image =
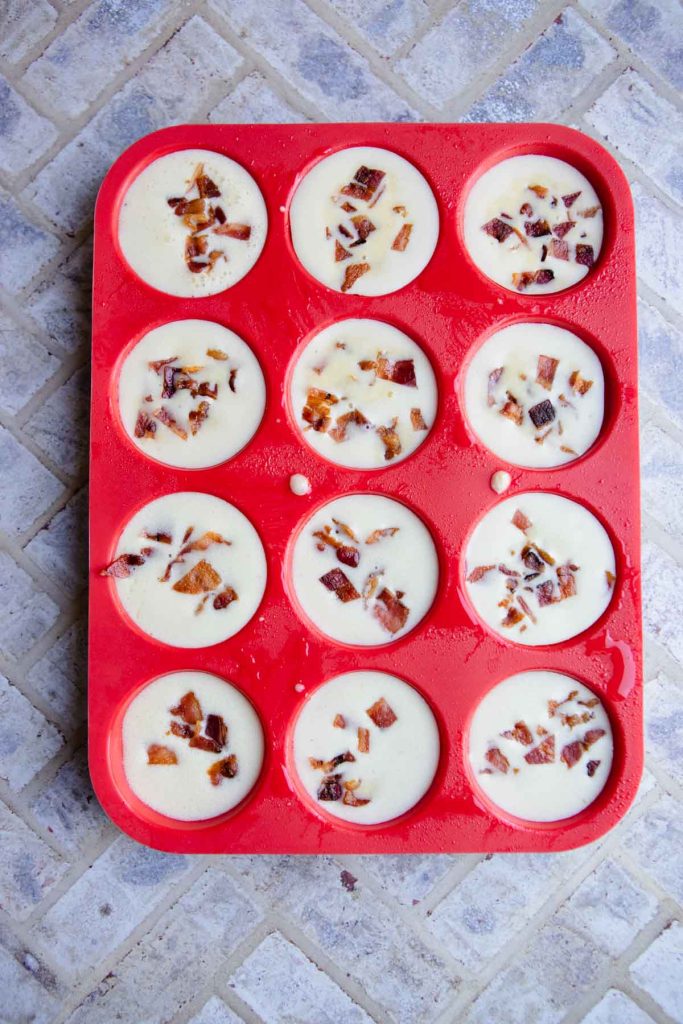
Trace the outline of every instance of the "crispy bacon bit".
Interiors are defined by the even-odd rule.
[[[502,620],[501,625],[506,628],[511,628],[520,622],[524,617],[523,613],[514,606],[510,606],[507,610],[505,618]]]
[[[606,569],[605,574],[608,588],[612,590],[616,581],[616,576],[610,571]]]
[[[333,727],[338,728],[344,729],[346,726],[346,722],[344,716],[338,713],[335,717],[333,721]]]
[[[533,736],[530,730],[524,721],[515,722],[514,729],[505,731],[501,735],[506,738],[514,740],[526,746],[530,746],[533,742]]]
[[[314,770],[322,770],[326,775],[330,773],[341,764],[346,763],[355,762],[356,758],[349,750],[339,754],[328,760],[325,760],[309,757],[309,763]]]
[[[594,262],[594,251],[592,245],[581,243],[577,243],[576,247],[575,258],[576,262],[589,268],[593,266]]]
[[[226,236],[234,239],[243,240],[249,240],[251,233],[251,226],[239,223],[225,223],[213,229],[215,234],[221,236]]]
[[[344,278],[341,287],[341,291],[345,293],[349,291],[360,277],[370,270],[370,263],[359,263],[353,264],[346,267]]]
[[[214,209],[214,214],[216,221],[220,224],[224,224],[226,221],[226,216],[221,206],[216,206]]]
[[[494,770],[504,774],[508,772],[510,765],[509,761],[506,756],[502,753],[498,747],[492,747],[485,753],[485,758],[488,763]]]
[[[533,208],[530,203],[526,202],[521,205],[519,212],[523,216],[529,217],[533,215]]]
[[[523,421],[523,408],[511,393],[507,391],[507,400],[500,410],[500,414],[511,420],[516,424],[521,426]]]
[[[536,553],[531,545],[526,545],[523,549],[520,556],[526,568],[536,573],[540,572],[543,568],[543,563]]]
[[[170,709],[170,714],[180,717],[189,725],[195,725],[201,721],[203,717],[203,713],[199,701],[193,691],[189,691],[183,695],[177,705]]]
[[[385,176],[385,172],[362,165],[357,170],[352,181],[340,189],[341,194],[354,198],[363,200],[369,202],[377,191]]]
[[[557,574],[560,593],[560,601],[577,594],[575,577],[569,566],[564,565],[557,568]]]
[[[380,592],[373,610],[374,615],[388,632],[394,634],[401,630],[405,625],[409,615],[409,608],[402,603],[398,595],[385,587]]]
[[[203,173],[203,165],[200,164],[196,170],[193,180],[193,184],[196,184],[200,197],[205,198],[213,198],[220,197],[221,192],[211,178]]]
[[[372,706],[365,710],[367,714],[378,728],[385,729],[393,725],[397,720],[397,716],[383,697],[380,697]]]
[[[534,222],[527,221],[523,223],[525,232],[528,237],[541,237],[551,234],[549,223],[544,219],[539,219]]]
[[[218,388],[217,384],[212,385],[208,382],[201,382],[197,390],[197,394],[202,397],[206,397],[216,401],[217,398]]]
[[[581,395],[585,394],[589,391],[593,384],[593,380],[588,380],[583,378],[578,370],[571,373],[569,380],[569,384],[573,391]]]
[[[388,426],[380,426],[376,428],[378,434],[385,448],[384,457],[388,462],[401,452],[402,448],[399,436],[396,430],[398,419],[394,418]]]
[[[201,560],[187,573],[173,585],[173,590],[180,593],[198,594],[214,590],[221,582],[221,577],[211,565],[205,560]]]
[[[370,734],[369,729],[362,727],[358,727],[358,751],[362,753],[368,753],[370,749]]]
[[[340,443],[346,440],[348,428],[353,425],[361,427],[366,426],[369,422],[363,414],[358,410],[354,409],[349,412],[344,414],[336,419],[335,426],[329,430],[328,434],[335,442]]]
[[[187,440],[187,432],[179,426],[174,417],[163,407],[153,411],[152,415],[161,422],[174,433],[183,440]]]
[[[162,372],[166,366],[175,362],[179,359],[175,356],[168,359],[160,360],[156,361],[152,361],[148,363],[149,368],[153,370],[158,374]]]
[[[597,769],[601,763],[601,760],[588,760],[586,767],[586,771],[589,777],[593,777]]]
[[[213,544],[221,544],[230,546],[231,542],[215,531],[206,531],[201,537],[191,542],[183,543],[180,553],[180,557],[193,551],[205,551]]]
[[[322,781],[317,791],[317,800],[329,802],[336,801],[342,798],[343,791],[340,782],[341,774],[327,775]]]
[[[356,246],[362,244],[366,241],[370,233],[376,230],[375,225],[366,217],[361,214],[359,214],[351,218],[358,238],[351,245]]]
[[[530,417],[534,425],[537,429],[542,427],[551,422],[555,419],[555,409],[549,399],[547,399],[531,407],[528,411]]]
[[[565,261],[569,261],[569,247],[567,242],[559,239],[552,239],[550,243],[550,253],[554,258]]]
[[[581,194],[581,190],[576,192],[562,196],[562,200],[566,208],[570,208],[579,196]]]
[[[495,565],[489,565],[485,566],[476,566],[467,577],[467,582],[474,583],[480,581],[487,573],[495,568]]]
[[[344,522],[332,516],[332,521],[342,534],[356,543],[360,542],[351,528]]]
[[[141,555],[129,554],[125,553],[116,558],[105,568],[100,571],[99,575],[122,579],[130,576],[132,570],[144,564],[145,558]]]
[[[605,730],[601,728],[593,728],[595,729],[588,730],[584,736],[582,743],[583,743],[584,749],[588,749],[601,738],[605,735]]]
[[[409,242],[413,226],[411,223],[404,223],[401,227],[392,243],[391,249],[395,251],[401,252],[405,251]]]
[[[386,537],[393,537],[397,532],[398,534],[400,528],[396,527],[389,527],[387,528],[375,529],[365,540],[365,545],[372,545],[377,543],[382,539]]]
[[[222,748],[213,738],[197,734],[190,739],[189,746],[192,748],[198,749],[213,753],[219,753]]]
[[[423,417],[420,409],[416,407],[413,407],[410,412],[411,425],[415,431],[427,431],[429,428]]]
[[[507,576],[512,577],[519,577],[520,573],[516,571],[511,569],[503,564],[497,566],[498,571]]]
[[[550,283],[554,278],[554,272],[549,269],[538,269],[534,275],[536,283],[540,285],[544,285]]]
[[[209,775],[212,785],[216,786],[220,784],[223,778],[232,779],[238,774],[238,763],[236,755],[232,754],[227,757],[216,762],[207,769],[207,774]]]
[[[526,601],[522,596],[518,594],[517,597],[518,602],[523,611],[531,621],[533,624],[537,624],[537,619]]]
[[[555,759],[555,739],[554,735],[549,735],[536,747],[524,755],[526,761],[530,764],[535,764],[552,763]]]
[[[188,417],[191,432],[194,437],[202,425],[209,415],[210,405],[208,401],[201,401],[197,408],[190,411]]]
[[[331,422],[329,414],[331,406],[338,403],[339,399],[332,393],[316,388],[311,388],[308,392],[307,399],[301,417],[316,431],[325,432]]]
[[[568,769],[572,768],[575,764],[579,762],[583,753],[583,747],[579,741],[574,741],[564,746],[559,759],[566,764]]]
[[[177,722],[173,720],[170,724],[170,732],[180,738],[185,739],[189,739],[193,737],[195,732],[194,727],[188,724]]]
[[[417,387],[415,372],[414,363],[413,359],[392,360],[383,356],[378,356],[375,366],[376,377],[398,384],[409,387]]]
[[[135,437],[140,438],[154,438],[156,431],[156,425],[149,415],[142,409],[138,415],[134,430]]]
[[[230,604],[239,599],[237,592],[231,586],[226,586],[225,589],[215,596],[212,603],[215,610],[222,610],[228,607]]]
[[[363,587],[363,594],[362,594],[364,606],[367,607],[368,603],[374,596],[377,590],[382,573],[383,572],[373,572],[368,575]]]
[[[320,582],[329,590],[333,592],[344,603],[358,599],[360,595],[346,575],[341,569],[335,567],[327,573],[320,577]]]
[[[518,508],[513,515],[511,522],[522,532],[526,532],[532,525],[531,520]]]
[[[535,184],[537,185],[529,185],[528,188],[536,194],[540,198],[545,198],[548,192],[549,191],[547,187]]]
[[[355,567],[359,564],[360,558],[360,553],[357,548],[347,545],[340,545],[336,550],[337,559],[344,564],[350,567]]]
[[[341,209],[348,213],[356,211],[358,209],[354,205],[347,201],[346,201],[341,204]]]
[[[212,348],[207,350],[207,354],[209,357],[219,361],[225,361],[229,358],[227,353],[219,349]]]
[[[558,224],[553,227],[553,233],[557,238],[559,240],[563,239],[570,230],[575,226],[575,222],[569,220]],[[565,258],[561,256],[558,258]]]
[[[555,603],[556,600],[554,596],[554,584],[552,580],[548,580],[536,586],[536,595],[539,606],[542,607]]]
[[[352,258],[352,254],[345,248],[341,244],[336,238],[335,240],[335,262],[340,262]]]
[[[590,219],[594,218],[601,209],[601,205],[595,205],[578,211],[578,216],[584,218]]]
[[[551,390],[557,368],[559,364],[559,360],[545,355],[539,355],[537,366],[537,370],[536,383],[540,384],[545,390]]]
[[[501,378],[503,371],[503,366],[490,371],[488,378],[487,403],[490,407],[495,405],[495,399],[494,394],[495,388]]]
[[[367,798],[362,798],[356,797],[355,792],[347,788],[349,783],[345,783],[345,791],[342,800],[343,804],[354,807],[359,807],[367,805],[371,801]]]
[[[397,213],[404,217],[407,215],[407,208],[403,205],[397,205],[392,208],[393,212]]]
[[[503,221],[497,218],[494,218],[482,226],[482,229],[490,236],[494,238],[500,243],[504,242],[514,230]]]
[[[147,749],[148,764],[155,765],[169,765],[178,763],[177,757],[174,751],[163,745],[155,744],[151,744]]]

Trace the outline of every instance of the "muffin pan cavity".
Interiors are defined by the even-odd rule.
[[[137,841],[175,853],[318,854],[559,851],[595,841],[622,817],[636,793],[642,767],[639,497],[633,212],[626,179],[612,158],[591,139],[557,125],[356,124],[171,127],[137,142],[113,165],[100,190],[95,221],[90,499],[89,764],[98,798],[114,822]],[[487,174],[520,158],[525,168],[512,183],[544,187],[499,210],[505,186]],[[545,285],[520,290],[494,274],[529,273],[536,261],[555,272]],[[593,264],[542,254],[551,239],[593,247]],[[477,199],[476,238],[496,267],[479,266],[465,227],[472,198]],[[512,232],[500,242],[481,226],[508,212],[529,245]],[[525,757],[545,740],[528,744],[519,723],[552,735],[539,765]],[[496,773],[486,754],[497,746],[510,769]],[[548,714],[574,690],[570,713]],[[553,232],[560,213],[578,226]]]

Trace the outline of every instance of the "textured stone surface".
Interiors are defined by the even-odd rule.
[[[6,678],[0,676],[0,775],[11,789],[18,790],[24,787],[59,750],[63,741],[59,733],[16,687],[12,686]]]
[[[639,57],[679,89],[683,86],[683,63],[681,59],[681,39],[683,35],[683,10],[676,0],[584,0],[584,6],[603,22],[607,28]]]
[[[626,831],[622,838],[623,848],[642,871],[679,902],[683,902],[683,865],[680,858],[681,845],[683,841],[683,807],[672,797],[664,795]]]
[[[29,3],[25,0],[4,0],[0,10],[0,58],[12,63],[19,62],[52,28],[57,19],[57,14],[52,5],[45,0],[33,0]]]
[[[45,593],[38,589],[29,575],[15,563],[9,555],[0,551],[0,651],[12,659],[20,659],[47,632],[57,619],[58,607]]]
[[[16,324],[7,314],[0,310],[0,405],[4,411],[13,414],[19,411],[40,389],[59,367],[59,361],[35,338],[24,329]]]
[[[680,1020],[683,1013],[683,926],[674,921],[633,964],[630,971],[632,979],[652,997],[659,1006],[675,1021]]]
[[[0,189],[0,279],[4,287],[11,292],[18,292],[54,257],[60,247],[55,237],[40,227],[25,214],[14,199]]]
[[[429,15],[429,9],[424,0],[346,0],[329,0],[330,4],[340,16],[344,18],[350,27],[358,33],[383,55],[388,56],[414,35],[416,31]]]
[[[15,89],[0,75],[0,168],[9,174],[15,174],[27,167],[48,149],[57,136],[55,128],[46,118],[39,116]]]
[[[582,1020],[582,1024],[651,1024],[652,1018],[622,992],[615,989],[610,989],[603,998]]]
[[[0,831],[3,843],[3,855],[0,859],[0,888],[2,892],[2,907],[7,914],[21,921],[29,916],[36,905],[47,896],[63,874],[67,866],[21,819],[0,803]]]

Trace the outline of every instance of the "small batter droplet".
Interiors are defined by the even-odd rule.
[[[511,475],[506,471],[497,471],[491,476],[490,483],[491,488],[498,494],[500,494],[507,490],[511,483]]]
[[[293,493],[298,496],[302,496],[311,493],[311,485],[309,480],[304,474],[294,474],[290,477],[289,484],[290,488]]]

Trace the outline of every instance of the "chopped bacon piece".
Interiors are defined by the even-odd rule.
[[[413,226],[411,223],[404,223],[401,227],[393,241],[391,249],[395,251],[401,252],[405,251],[409,242]]]
[[[213,400],[217,399],[218,388],[217,384],[212,385],[208,382],[201,382],[197,390],[197,394],[202,397],[210,398]]]
[[[580,761],[583,753],[583,749],[582,744],[578,741],[574,741],[564,746],[559,759],[567,765],[567,768],[571,768]]]
[[[207,350],[207,354],[209,357],[219,361],[225,361],[229,358],[227,353],[219,349],[211,348]]]
[[[487,573],[495,568],[494,564],[493,565],[478,566],[473,569],[467,577],[467,581],[473,583],[480,581]]]
[[[554,584],[552,580],[548,580],[536,586],[536,595],[539,606],[542,607],[555,603],[556,600],[554,596]]]
[[[601,738],[605,735],[605,730],[601,728],[593,728],[595,729],[588,730],[584,736],[582,742],[585,749],[588,749]]]
[[[140,438],[154,438],[156,431],[156,425],[149,415],[142,409],[138,415],[134,430],[135,437]]]
[[[352,258],[352,254],[345,248],[341,244],[336,238],[335,240],[335,262],[340,262]]]
[[[528,237],[541,237],[551,234],[549,223],[544,219],[539,219],[534,222],[527,221],[523,223],[525,232]]]
[[[130,576],[132,570],[144,564],[145,558],[141,555],[129,554],[125,553],[116,558],[105,568],[100,571],[99,575],[122,579]]]
[[[507,391],[507,400],[500,410],[500,414],[511,420],[518,425],[521,426],[523,422],[523,408],[511,394]]]
[[[193,436],[196,435],[202,425],[209,415],[210,405],[208,401],[201,401],[197,408],[190,411],[188,417],[191,432]]]
[[[549,399],[547,399],[531,407],[528,411],[530,417],[534,425],[537,429],[542,427],[551,422],[555,419],[555,409]]]
[[[501,735],[506,738],[514,740],[526,746],[530,746],[533,742],[533,736],[530,730],[524,721],[515,722],[514,729],[505,731]]]
[[[189,266],[195,261],[197,257],[205,255],[207,250],[208,244],[206,237],[201,235],[191,235],[186,238],[185,245],[185,259]],[[200,262],[196,265],[201,269],[206,269],[206,263]]]
[[[537,620],[534,614],[531,610],[528,604],[522,596],[518,594],[517,597],[518,602],[523,611],[531,621],[532,623],[536,624]]]
[[[358,751],[362,753],[367,753],[370,749],[370,734],[369,729],[362,727],[358,727]]]
[[[395,428],[398,421],[395,417],[388,426],[380,426],[376,428],[379,436],[385,448],[384,457],[388,462],[401,452],[402,448],[399,436]]]
[[[411,409],[410,413],[411,425],[415,431],[427,431],[429,428],[423,417],[420,409],[416,407]]]
[[[364,544],[371,545],[378,543],[382,539],[386,537],[392,537],[399,532],[400,527],[390,527],[386,528],[375,529],[366,539]]]
[[[166,366],[175,362],[179,359],[175,356],[168,359],[153,361],[148,363],[149,368],[154,370],[158,374],[162,372]]]
[[[161,422],[174,433],[183,440],[187,440],[187,432],[179,426],[174,417],[163,407],[153,411],[152,415]]]
[[[536,747],[524,755],[526,761],[530,764],[541,764],[554,762],[555,758],[555,739],[554,735],[549,735]]]
[[[553,233],[559,240],[563,239],[570,230],[575,226],[575,222],[569,220],[558,224],[553,227]],[[558,258],[564,258],[563,256]]]
[[[376,192],[385,177],[385,172],[362,165],[355,173],[353,181],[346,185],[340,189],[341,194],[366,201],[370,201]]]
[[[575,258],[576,262],[589,268],[592,267],[595,261],[594,254],[594,250],[592,245],[581,243],[577,243],[576,247]]]
[[[172,205],[176,216],[183,217],[196,215],[204,213],[205,205],[201,197],[192,199],[181,198],[179,199],[169,200],[169,205]]]
[[[390,727],[396,722],[398,717],[390,706],[382,696],[370,708],[366,709],[366,713],[377,727],[381,729],[385,729]]]
[[[554,278],[554,272],[549,269],[538,269],[534,274],[535,282],[540,285],[544,285],[550,283]]]
[[[362,798],[356,797],[355,792],[354,792],[346,788],[342,800],[343,804],[354,807],[359,807],[367,805],[370,801],[368,798]]]
[[[569,566],[565,565],[557,568],[557,574],[560,593],[560,601],[577,594],[576,583],[574,575]]]
[[[503,366],[490,371],[488,378],[487,399],[487,404],[491,406],[495,405],[495,399],[494,394],[495,388],[498,383],[503,372]]]
[[[224,224],[227,218],[221,206],[216,206],[214,209],[214,213],[215,219],[219,224]]]
[[[540,384],[545,390],[551,390],[557,368],[559,364],[559,360],[545,355],[539,355],[537,366],[537,370],[536,383]]]
[[[409,387],[417,387],[415,372],[414,363],[413,359],[392,360],[383,356],[378,356],[375,366],[376,377],[398,384]]]
[[[148,764],[155,765],[169,765],[178,763],[177,757],[174,751],[164,745],[156,744],[151,744],[147,749]]]
[[[537,185],[529,185],[528,188],[536,194],[540,198],[545,198],[548,192],[549,191],[547,187],[535,184]]]
[[[380,592],[373,610],[374,615],[388,632],[394,634],[401,630],[405,625],[409,615],[409,608],[401,602],[400,598],[385,586]]]
[[[343,715],[337,713],[333,721],[333,727],[338,728],[344,729],[346,726],[346,721]]]
[[[566,208],[570,208],[579,196],[581,194],[581,190],[576,192],[562,196],[562,200]]]
[[[329,802],[336,801],[342,798],[343,791],[340,782],[341,774],[335,774],[324,777],[317,791],[317,800]]]
[[[192,725],[184,723],[177,722],[173,720],[170,724],[170,732],[180,738],[185,739],[189,739],[194,736],[195,731]]]
[[[581,395],[586,394],[593,384],[593,380],[588,380],[583,378],[578,370],[571,373],[569,380],[569,384],[573,391]]]
[[[616,576],[610,571],[606,569],[605,574],[608,588],[612,590],[616,581]]]
[[[401,216],[405,217],[407,214],[407,208],[403,205],[397,205],[392,208],[393,212],[399,213]]]
[[[158,543],[168,544],[172,543],[172,535],[164,532],[151,533],[146,530],[141,535],[146,539],[154,541]]]
[[[360,553],[357,548],[347,545],[340,545],[336,550],[337,559],[344,564],[350,567],[355,567],[359,564],[360,558]]]
[[[510,606],[507,610],[505,618],[502,620],[501,625],[506,628],[510,628],[519,623],[524,617],[523,613],[514,606]]]
[[[214,234],[221,236],[225,236],[240,240],[249,240],[251,233],[251,226],[239,223],[225,223],[214,229]]]
[[[596,696],[585,701],[580,699],[577,703],[588,708],[592,708],[598,706],[600,702]]]
[[[485,759],[494,770],[507,775],[510,765],[508,758],[502,753],[498,747],[492,747],[485,753]]]
[[[597,769],[601,763],[601,760],[588,760],[586,767],[586,771],[589,777],[593,777]]]
[[[309,763],[314,770],[321,770],[328,775],[331,772],[341,764],[346,763],[355,762],[356,757],[348,750],[335,756],[328,760],[325,760],[309,757]]]
[[[531,545],[526,545],[523,549],[520,556],[526,568],[537,573],[543,569],[543,563],[536,553]]]
[[[213,753],[219,753],[223,747],[216,741],[210,737],[197,734],[190,739],[189,746],[192,748],[198,749]]]
[[[232,754],[227,757],[216,762],[207,769],[212,785],[216,786],[220,784],[223,778],[232,779],[238,774],[238,763],[236,755]]]
[[[173,590],[179,593],[197,594],[214,590],[221,582],[221,577],[211,565],[205,560],[201,560],[187,573],[173,585]]]
[[[180,553],[181,556],[194,551],[205,551],[213,544],[221,544],[230,546],[231,542],[215,531],[206,531],[203,535],[194,541],[183,544]]]
[[[220,197],[221,191],[209,176],[203,173],[203,166],[199,165],[198,174],[196,170],[193,182],[197,187],[201,198],[213,198]]]
[[[331,406],[338,403],[339,399],[332,393],[316,388],[312,388],[308,391],[306,403],[302,412],[302,418],[316,431],[325,432],[331,422],[329,414]]]
[[[601,205],[595,205],[578,211],[578,216],[584,218],[590,219],[594,218],[601,209]]]
[[[552,239],[550,243],[550,253],[554,258],[565,261],[569,261],[569,247],[567,242],[559,239]]]
[[[494,238],[500,243],[504,242],[514,230],[503,221],[497,218],[494,218],[482,226],[482,229],[490,236]]]
[[[523,532],[526,532],[532,525],[531,521],[520,509],[516,509],[510,522]]]
[[[183,695],[177,705],[170,709],[171,714],[180,717],[189,725],[194,725],[202,721],[203,713],[199,701],[193,691],[189,691]]]
[[[344,603],[358,599],[360,595],[346,575],[340,568],[334,568],[320,578],[320,582],[329,590],[333,592]]]
[[[354,205],[347,201],[346,201],[341,204],[341,209],[348,213],[356,211],[358,209]]]
[[[346,440],[349,426],[354,425],[361,427],[368,425],[369,422],[363,414],[358,410],[354,409],[349,412],[344,414],[336,419],[335,426],[328,431],[328,436],[332,438],[335,442],[340,443]]]
[[[521,205],[519,212],[521,215],[529,217],[533,215],[533,208],[530,203],[526,202]]]
[[[360,277],[370,270],[370,263],[355,263],[346,267],[344,278],[341,287],[341,292],[348,292]]]
[[[362,594],[364,606],[367,607],[368,603],[374,596],[377,590],[382,573],[383,572],[373,572],[368,575],[363,587],[363,594]]]
[[[519,577],[520,573],[512,569],[501,563],[498,567],[498,571],[507,576],[512,577]]]
[[[366,241],[370,233],[376,230],[375,225],[365,216],[359,214],[351,218],[358,238],[351,245],[356,246],[362,244]]]
[[[212,603],[215,610],[222,610],[229,606],[230,604],[239,599],[237,592],[231,586],[226,586],[225,589],[215,596]]]
[[[360,542],[351,528],[345,523],[334,517],[332,517],[332,521],[342,534],[356,543]]]

